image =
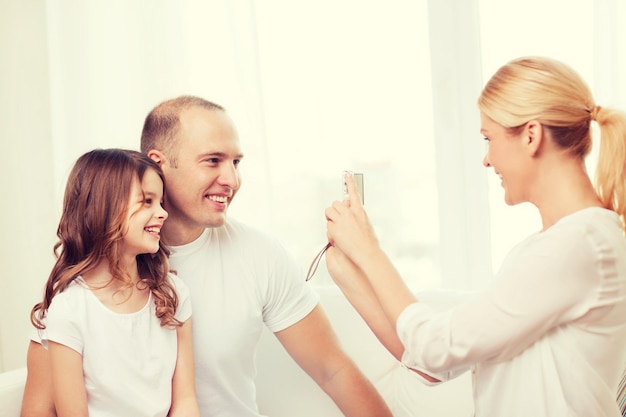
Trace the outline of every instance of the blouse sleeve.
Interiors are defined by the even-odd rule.
[[[554,327],[582,316],[597,304],[604,283],[597,267],[598,249],[583,231],[574,229],[556,234],[546,233],[533,236],[516,247],[509,255],[496,277],[495,283],[484,293],[445,314],[437,314],[419,302],[408,306],[402,313],[397,322],[397,332],[405,347],[403,362],[407,367],[423,371],[444,380],[456,372],[463,370],[476,363],[507,360],[517,355]]]

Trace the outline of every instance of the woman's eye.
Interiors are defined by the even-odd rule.
[[[153,201],[152,198],[146,198],[144,201],[145,204],[150,205],[151,205]]]

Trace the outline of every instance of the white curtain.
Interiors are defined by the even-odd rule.
[[[29,330],[28,312],[39,297],[53,262],[52,252],[64,185],[70,167],[80,154],[97,147],[138,148],[143,117],[160,101],[183,94],[198,95],[225,105],[237,124],[245,154],[242,167],[244,182],[229,214],[277,235],[302,263],[304,271],[325,239],[323,210],[332,200],[341,198],[340,173],[344,168],[365,172],[366,204],[383,244],[413,288],[479,288],[491,278],[491,240],[502,249],[510,243],[491,233],[497,192],[488,192],[487,173],[481,166],[482,150],[475,99],[482,85],[482,71],[494,72],[484,50],[493,51],[493,37],[483,26],[515,17],[493,0],[394,0],[377,2],[321,0],[313,2],[234,0],[187,1],[151,0],[99,0],[83,2],[68,0],[0,0],[0,134],[5,154],[0,170],[2,198],[0,252],[4,275],[0,281],[0,371],[23,366]],[[594,46],[597,75],[602,71],[603,95],[618,85],[624,99],[624,55],[618,46],[626,43],[620,24],[626,17],[619,0],[597,1],[595,34],[606,40]],[[493,36],[501,37],[498,51],[508,59],[518,55],[507,38],[526,36],[521,30],[506,31],[506,26]],[[312,285],[332,285],[322,264]],[[557,30],[540,25],[545,43]],[[563,19],[552,16],[551,26]],[[504,217],[495,216],[499,229]],[[502,56],[489,58],[503,64]],[[556,46],[547,53],[559,55]],[[564,36],[577,30],[567,27]],[[589,1],[572,2],[581,7]]]
[[[3,299],[0,309],[0,371],[24,365],[29,328],[29,311],[42,295],[43,286],[54,261],[52,252],[67,173],[77,157],[93,148],[120,147],[138,149],[143,120],[150,109],[163,100],[184,94],[199,95],[225,105],[236,120],[251,160],[248,166],[255,176],[246,180],[250,188],[241,199],[254,206],[251,221],[268,218],[269,204],[263,197],[268,182],[258,77],[258,69],[252,1],[173,2],[161,0],[76,2],[71,0],[27,1],[2,0],[0,4],[0,82],[2,87],[0,136],[6,153],[2,167],[2,234],[0,238],[4,275],[0,282]]]

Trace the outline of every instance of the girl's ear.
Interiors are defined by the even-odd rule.
[[[532,120],[527,122],[524,130],[524,144],[527,150],[529,155],[533,157],[539,153],[544,137],[544,132],[542,124],[536,120]]]
[[[157,150],[152,150],[148,151],[147,155],[161,167],[166,160],[166,158],[162,152]]]

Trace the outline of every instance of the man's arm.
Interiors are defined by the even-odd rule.
[[[342,349],[322,308],[318,305],[306,317],[286,329],[275,333],[276,336],[291,356],[298,364],[333,400],[346,417],[392,417],[391,413],[383,399],[371,383],[366,378]]]
[[[28,348],[27,355],[27,377],[23,396],[21,412],[21,417],[56,417],[53,396],[50,363],[48,352],[41,344],[31,340]]]

